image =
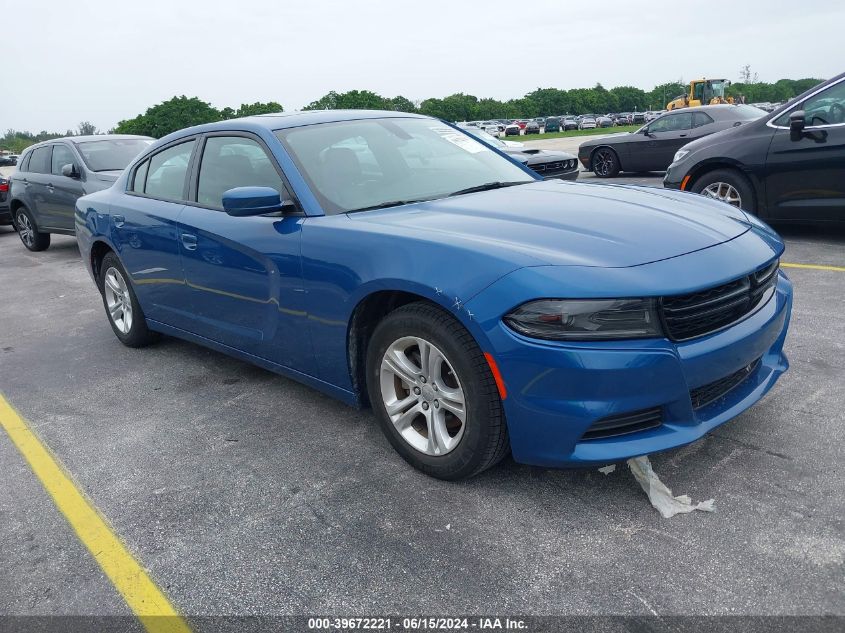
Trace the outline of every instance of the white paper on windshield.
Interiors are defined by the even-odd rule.
[[[470,153],[477,153],[490,150],[467,134],[461,133],[451,128],[439,126],[437,127],[431,127],[430,129],[451,143]]]

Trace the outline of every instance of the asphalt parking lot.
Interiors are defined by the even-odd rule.
[[[73,239],[53,235],[53,246],[44,253],[27,253],[11,229],[0,226],[0,391],[25,419],[180,612],[188,615],[325,614],[693,614],[844,615],[845,525],[845,451],[841,440],[845,423],[845,270],[845,230],[780,227],[789,247],[782,261],[820,267],[785,269],[795,285],[795,305],[787,349],[792,368],[766,399],[744,414],[691,446],[652,457],[655,469],[676,494],[715,500],[717,511],[661,519],[624,466],[607,476],[594,470],[560,471],[520,466],[510,461],[467,482],[442,483],[414,471],[393,452],[369,412],[352,410],[300,384],[173,338],[141,351],[123,347],[113,335]],[[7,436],[0,431],[0,615],[129,614],[129,609],[60,513]],[[646,174],[616,181],[660,186],[660,175]]]

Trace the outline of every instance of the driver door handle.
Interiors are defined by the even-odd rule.
[[[197,250],[197,237],[194,235],[185,233],[181,233],[181,240],[185,249],[191,251]]]

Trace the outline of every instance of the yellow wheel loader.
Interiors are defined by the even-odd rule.
[[[689,93],[677,97],[667,104],[666,109],[669,110],[686,107],[691,107],[703,105],[713,105],[723,103],[734,104],[734,99],[725,95],[726,88],[730,85],[730,81],[725,79],[700,79],[689,82]]]

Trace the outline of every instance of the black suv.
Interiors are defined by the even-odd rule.
[[[828,221],[845,222],[845,72],[809,90],[767,116],[750,123],[723,131],[685,145],[678,150],[664,178],[665,187],[700,193],[732,204],[770,221]]]
[[[124,135],[97,135],[56,139],[31,146],[24,153],[11,177],[10,206],[13,223],[24,245],[31,251],[40,251],[50,247],[50,233],[74,235],[74,213],[76,200],[81,196],[110,187],[129,163],[154,140],[148,137]]]

